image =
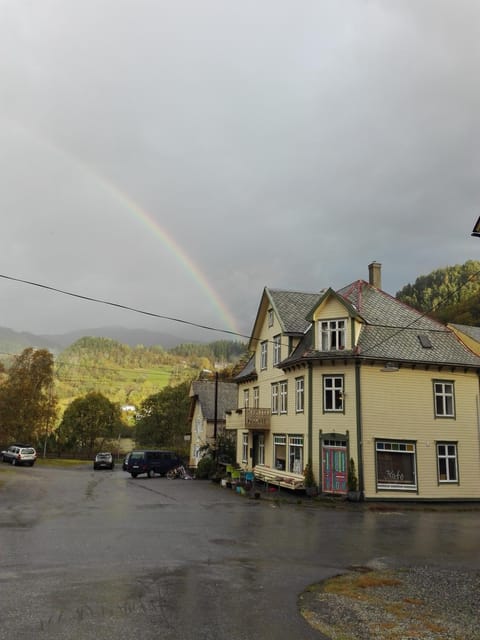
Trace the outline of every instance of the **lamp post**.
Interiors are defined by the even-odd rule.
[[[218,459],[217,456],[217,435],[218,413],[218,370],[215,373],[215,385],[214,408],[214,459],[216,464]]]

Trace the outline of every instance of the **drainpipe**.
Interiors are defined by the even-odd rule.
[[[308,361],[308,409],[307,426],[308,462],[313,470],[312,462],[313,454],[312,456],[313,442],[313,396],[312,398],[313,392],[313,385],[312,381],[313,377],[312,368],[312,363]]]
[[[357,458],[358,472],[359,490],[363,495],[364,489],[363,455],[363,440],[362,417],[361,394],[361,364],[359,360],[355,360],[355,380],[356,402],[356,412],[357,434]]]

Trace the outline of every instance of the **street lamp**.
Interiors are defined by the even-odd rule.
[[[472,231],[471,235],[476,237],[480,237],[480,217],[479,217]]]

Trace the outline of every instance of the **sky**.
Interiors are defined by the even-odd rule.
[[[314,292],[327,287],[339,288],[357,279],[368,279],[368,263],[382,263],[382,288],[392,295],[419,276],[445,266],[480,259],[480,240],[469,235],[480,213],[480,3],[476,0],[136,0],[0,0],[0,217],[4,234],[0,259],[0,327],[47,334],[111,325],[162,331],[208,341],[250,334],[264,287]],[[116,307],[61,294],[52,288],[121,305]],[[156,316],[179,319],[228,332],[201,329]]]

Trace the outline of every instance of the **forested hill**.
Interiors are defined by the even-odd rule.
[[[129,346],[108,338],[83,337],[61,352],[56,361],[57,390],[61,404],[65,406],[73,399],[92,391],[101,392],[112,401],[120,403],[137,405],[148,396],[161,390],[164,386],[195,378],[204,369],[213,370],[216,365],[222,367],[232,365],[245,354],[245,345],[239,342],[218,341],[207,344],[194,344],[180,345],[170,350],[165,350],[161,347]]]
[[[470,260],[461,265],[449,266],[435,270],[427,275],[419,276],[413,284],[408,284],[395,294],[398,299],[423,312],[445,323],[453,323],[480,326],[480,261]]]

